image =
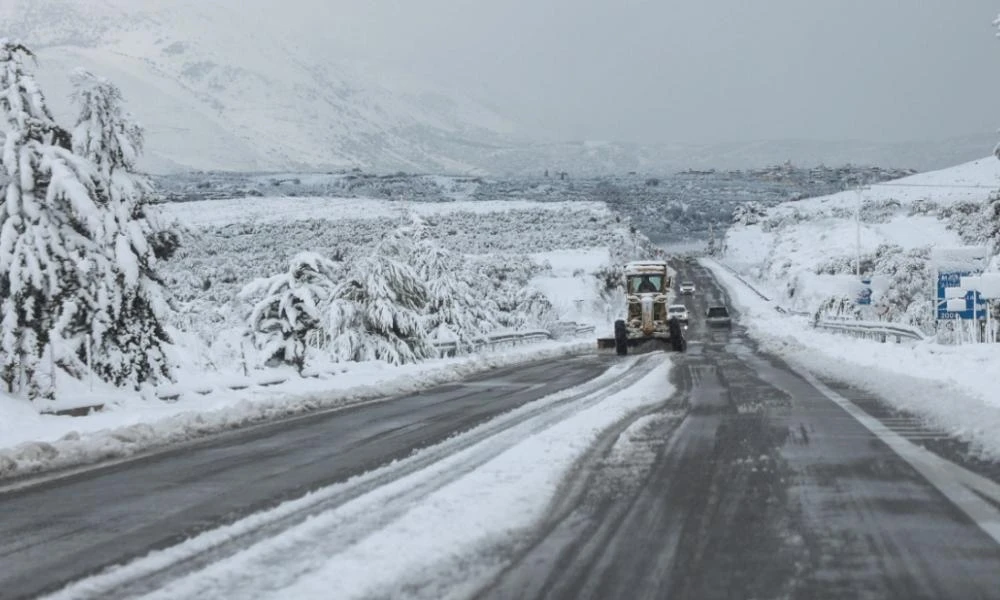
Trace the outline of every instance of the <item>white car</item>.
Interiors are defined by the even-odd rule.
[[[687,307],[681,304],[668,305],[667,314],[668,319],[676,318],[683,323],[687,323],[689,320],[689,315]]]
[[[695,291],[695,284],[689,281],[685,281],[680,284],[680,291],[682,294],[689,295],[693,294]]]

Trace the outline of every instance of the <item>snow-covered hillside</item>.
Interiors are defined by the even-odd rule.
[[[58,119],[66,120],[69,70],[81,65],[116,82],[149,134],[146,168],[156,171],[183,169],[220,169],[225,170],[331,168],[361,165],[384,170],[409,169],[460,172],[475,171],[475,166],[460,159],[470,146],[513,141],[516,127],[490,109],[460,93],[412,77],[332,56],[315,57],[289,32],[273,26],[267,15],[286,9],[267,3],[172,1],[78,0],[9,0],[0,9],[6,35],[20,39],[39,54],[39,81],[49,95]]]
[[[929,327],[932,286],[931,252],[936,249],[989,244],[996,225],[987,205],[992,193],[1000,188],[1000,160],[990,157],[949,168],[873,185],[860,193],[854,191],[785,203],[745,217],[726,232],[723,261],[774,292],[784,305],[802,311],[815,312],[826,299],[838,296],[854,297],[859,288],[855,272],[860,239],[861,274],[873,277],[873,316]],[[854,219],[860,205],[860,228]]]
[[[785,140],[700,145],[672,143],[638,144],[621,141],[557,140],[550,132],[523,127],[485,93],[474,93],[452,82],[428,81],[408,72],[355,58],[349,51],[331,51],[343,26],[321,13],[306,30],[309,12],[324,8],[321,2],[300,2],[293,8],[265,0],[5,0],[0,6],[3,35],[20,40],[39,54],[39,78],[59,121],[68,121],[68,72],[81,65],[121,86],[129,107],[146,127],[149,141],[141,168],[158,173],[198,170],[323,170],[358,166],[382,172],[400,171],[537,175],[547,169],[581,175],[621,174],[631,171],[661,175],[685,169],[737,169],[763,167],[793,159],[802,164],[840,164],[848,162],[917,169],[934,168],[976,156],[994,144],[992,133],[949,140],[914,141],[903,144]]]

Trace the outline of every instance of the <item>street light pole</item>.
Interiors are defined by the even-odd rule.
[[[860,216],[862,201],[862,189],[860,183],[856,190],[857,194],[857,199],[855,215],[856,227],[856,276],[860,281],[861,240]]]

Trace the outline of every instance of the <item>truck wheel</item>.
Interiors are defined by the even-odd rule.
[[[627,344],[627,328],[624,320],[616,320],[614,327],[615,346],[617,355],[622,356],[627,355],[628,351]]]
[[[669,320],[669,330],[672,349],[677,352],[685,352],[687,343],[683,336],[683,330],[679,322],[675,317]]]

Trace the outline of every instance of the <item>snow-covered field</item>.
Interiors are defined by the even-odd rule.
[[[565,474],[608,428],[629,415],[661,403],[674,392],[669,382],[670,363],[655,355],[622,360],[597,379],[524,406],[475,429],[384,468],[313,493],[256,515],[72,585],[51,598],[99,597],[130,582],[167,569],[205,551],[224,558],[153,591],[147,598],[368,598],[372,597],[459,598],[475,592],[477,584],[496,572],[541,519],[556,496]],[[248,547],[239,540],[254,539],[254,532],[299,513],[311,517],[275,536],[264,536]],[[391,481],[344,503],[336,500],[373,477]],[[235,549],[227,543],[239,536]]]
[[[196,225],[202,228],[240,223],[256,224],[313,220],[325,220],[346,221],[358,219],[399,219],[408,211],[423,217],[429,217],[459,213],[488,217],[513,211],[536,211],[543,214],[548,211],[560,213],[581,213],[605,217],[611,214],[603,202],[539,202],[523,200],[431,202],[407,202],[403,200],[385,200],[368,198],[292,197],[246,197],[226,200],[213,200],[163,204],[157,208],[164,218],[170,220],[189,221],[191,215],[197,214]]]
[[[862,196],[860,236],[863,274],[872,275],[873,300],[866,317],[919,325],[932,337],[921,343],[886,344],[813,329],[809,317],[779,314],[775,306],[812,315],[828,297],[846,297],[852,307],[859,283],[854,274],[858,228],[854,218],[859,199],[855,191],[783,204],[767,210],[757,223],[734,226],[725,237],[725,254],[718,259],[771,299],[766,302],[715,261],[706,262],[731,291],[750,332],[764,347],[818,374],[852,382],[899,407],[926,417],[931,425],[952,432],[992,458],[1000,458],[1000,399],[996,394],[1000,344],[945,344],[947,337],[935,337],[931,308],[933,270],[928,260],[934,250],[990,243],[981,226],[989,219],[984,209],[993,191],[1000,189],[1000,161],[992,157],[940,171],[926,173],[871,187]]]

